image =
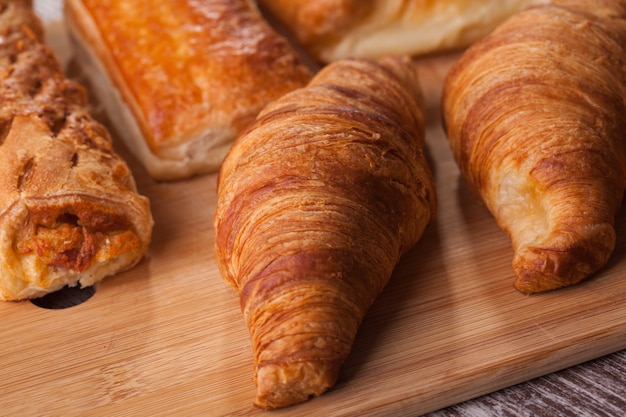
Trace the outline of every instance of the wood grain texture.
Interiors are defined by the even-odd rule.
[[[272,416],[346,415],[377,416],[414,416],[434,411],[626,348],[626,280],[626,209],[621,208],[617,220],[618,246],[608,265],[593,279],[573,287],[534,296],[523,296],[512,288],[511,249],[508,240],[459,176],[441,129],[439,106],[441,80],[456,56],[450,55],[420,60],[420,71],[428,103],[426,139],[439,193],[438,219],[397,267],[390,282],[365,319],[335,387],[321,397],[295,407],[271,412]],[[140,191],[152,200],[155,223],[153,242],[145,259],[134,269],[102,282],[93,296],[80,305],[60,310],[42,309],[30,303],[0,303],[2,352],[0,356],[0,408],[5,415],[77,416],[82,415],[205,415],[228,416],[269,414],[253,408],[252,356],[248,334],[242,321],[237,294],[221,280],[214,260],[211,221],[215,205],[215,175],[167,184],[154,183],[130,156]],[[491,396],[481,407],[495,415],[504,401],[523,401],[524,392],[534,395],[532,390]],[[616,373],[616,385],[625,383]]]
[[[511,387],[459,404],[427,414],[423,417],[474,417],[495,416],[506,417],[569,416],[573,417],[588,416],[621,416],[626,408],[626,351],[621,351],[616,353]]]

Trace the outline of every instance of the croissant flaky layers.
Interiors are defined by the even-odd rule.
[[[524,293],[534,293],[574,284],[590,276],[604,266],[615,247],[614,217],[623,197],[626,181],[626,1],[603,0],[599,1],[556,1],[550,5],[534,7],[515,15],[484,40],[472,45],[452,68],[445,82],[443,95],[444,123],[454,155],[465,178],[478,192],[502,229],[510,235],[514,252],[513,267],[516,275],[515,288]]]
[[[379,61],[355,60],[339,61],[322,69],[307,87],[289,93],[266,107],[252,125],[236,140],[221,169],[218,182],[218,200],[214,220],[216,235],[216,255],[222,275],[239,293],[244,319],[250,331],[255,363],[256,405],[263,408],[285,407],[321,394],[336,382],[340,366],[348,355],[362,319],[389,279],[400,257],[417,242],[435,213],[436,199],[432,177],[423,153],[424,124],[421,93],[416,72],[408,58],[386,57]]]

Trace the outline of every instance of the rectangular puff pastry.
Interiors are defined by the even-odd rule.
[[[329,62],[348,57],[361,57],[376,58],[390,53],[418,55],[465,47],[487,34],[507,17],[532,4],[545,3],[549,0],[258,0],[260,7],[284,26],[288,33],[292,35],[312,57],[321,62]]]
[[[311,74],[287,41],[270,27],[250,0],[165,0],[156,2],[144,0],[67,0],[65,6],[65,15],[70,35],[77,47],[79,60],[120,136],[152,177],[158,180],[172,180],[217,170],[234,137],[245,127],[268,102],[309,81]]]
[[[89,286],[107,276],[132,267],[142,258],[150,241],[153,223],[148,200],[137,193],[134,180],[128,166],[113,150],[108,132],[88,114],[85,89],[63,75],[57,60],[43,41],[43,28],[29,0],[0,0],[0,300],[17,300],[38,297],[66,286]]]

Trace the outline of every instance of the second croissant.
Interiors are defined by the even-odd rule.
[[[626,120],[626,2],[622,0],[585,1],[567,0],[527,9],[511,18],[487,38],[471,47],[451,70],[446,81],[443,100],[445,124],[454,155],[464,176],[481,196],[499,224],[510,236],[514,250],[513,267],[516,275],[515,288],[524,293],[535,293],[575,284],[592,275],[605,265],[615,247],[614,217],[621,203],[626,185],[626,141],[624,135]]]

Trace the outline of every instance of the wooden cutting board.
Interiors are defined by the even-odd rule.
[[[103,281],[89,300],[66,309],[46,309],[29,302],[0,304],[0,409],[4,415],[70,416],[87,415],[176,415],[368,416],[419,415],[625,348],[626,344],[626,258],[626,210],[622,209],[617,218],[618,244],[610,263],[595,278],[574,287],[540,295],[524,296],[512,289],[511,248],[507,237],[496,226],[493,219],[460,178],[442,131],[439,104],[443,75],[458,55],[448,55],[418,60],[428,106],[427,144],[438,188],[439,204],[437,221],[429,227],[419,244],[399,263],[390,283],[365,319],[336,386],[319,398],[287,409],[266,413],[253,408],[252,355],[247,332],[242,320],[237,296],[219,275],[213,253],[213,231],[211,222],[216,200],[216,175],[209,175],[189,180],[163,184],[154,183],[118,143],[134,170],[140,191],[151,199],[155,221],[154,238],[146,257],[135,269]]]

